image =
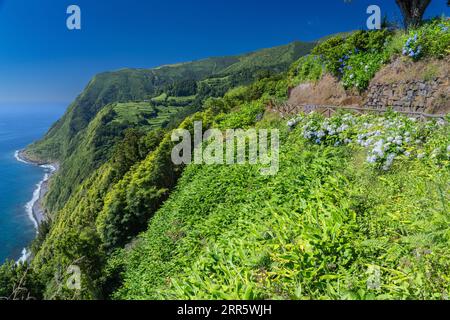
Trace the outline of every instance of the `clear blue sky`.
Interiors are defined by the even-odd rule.
[[[309,41],[332,33],[364,28],[367,17],[365,12],[368,4],[378,4],[391,19],[400,20],[400,14],[393,0],[354,0],[346,4],[344,0],[305,1],[299,0],[176,0],[155,1],[151,0],[0,0],[0,102],[69,102],[77,96],[93,75],[99,72],[127,67],[148,68],[164,64],[188,61],[213,56],[231,55],[287,43],[296,40]],[[73,3],[79,5],[82,11],[82,31],[69,31],[66,27],[66,8]],[[432,16],[449,12],[444,0],[433,0],[426,16]]]

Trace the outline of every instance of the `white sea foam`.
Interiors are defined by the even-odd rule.
[[[39,201],[42,187],[43,184],[48,181],[50,177],[50,173],[53,173],[56,169],[54,166],[50,165],[42,165],[39,167],[41,167],[46,169],[50,171],[46,173],[45,174],[42,180],[37,184],[36,185],[36,189],[34,190],[32,199],[28,202],[25,206],[26,211],[30,219],[33,223],[34,224],[36,229],[36,234],[38,231],[38,226],[40,222],[41,221],[37,221],[37,219],[34,214],[33,209],[37,201]]]
[[[30,163],[26,161],[20,157],[20,152],[18,149],[15,153],[15,155],[14,155],[17,161],[27,164],[28,164]]]
[[[33,223],[35,227],[36,231],[37,234],[38,230],[38,222],[33,213],[33,208],[36,202],[39,200],[40,194],[41,189],[46,177],[47,177],[48,180],[48,174],[44,175],[44,180],[40,181],[36,186],[36,189],[34,190],[32,199],[25,205],[25,208],[28,216]]]
[[[29,218],[33,223],[36,230],[36,235],[38,231],[39,222],[34,214],[33,209],[37,201],[39,201],[42,187],[43,184],[49,180],[50,174],[56,171],[56,167],[49,164],[41,165],[39,166],[47,170],[42,180],[37,184],[36,183],[36,188],[33,193],[32,199],[25,205],[25,209],[27,214]],[[16,262],[23,262],[27,261],[31,253],[25,248],[22,251],[22,257]],[[27,164],[34,164],[25,160],[20,157],[20,151],[15,151],[15,158],[20,162]]]
[[[28,261],[29,258],[31,254],[31,252],[29,252],[25,247],[22,251],[22,255],[21,256],[17,261],[16,263],[18,264],[19,263],[23,263],[27,261]]]
[[[46,165],[40,165],[41,168],[47,169],[51,172],[49,173],[52,173],[56,171],[56,167],[54,165],[48,164],[44,164]],[[46,181],[48,180],[48,176],[47,179],[43,179]]]

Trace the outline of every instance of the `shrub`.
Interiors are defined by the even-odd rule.
[[[0,266],[0,300],[11,299],[17,300],[40,299],[43,288],[36,275],[27,263],[16,263],[13,261],[8,261]]]
[[[305,82],[314,81],[318,81],[322,77],[324,66],[323,62],[318,56],[312,55],[308,55],[297,60],[291,67],[288,74],[288,83],[290,87],[294,87],[301,83]]]
[[[364,90],[368,87],[371,80],[375,75],[381,67],[388,59],[387,55],[384,53],[361,53],[350,56],[346,63],[345,67],[342,68],[342,78],[343,84],[345,88],[351,88],[355,87],[360,91]]]
[[[409,31],[403,50],[403,55],[408,56],[415,60],[418,60],[424,57],[431,57],[442,58],[450,53],[450,34],[449,30],[450,26],[450,21],[443,19],[436,19],[424,24],[420,27]]]
[[[246,128],[253,125],[257,122],[259,116],[263,114],[264,110],[264,106],[261,102],[255,101],[257,102],[247,103],[241,106],[240,109],[228,114],[219,115],[215,121],[217,127],[224,130],[229,129],[240,129]]]
[[[376,30],[374,31],[358,31],[345,38],[341,36],[334,37],[317,46],[313,51],[313,54],[320,56],[324,61],[327,71],[340,79],[344,74],[345,68],[348,67],[347,61],[354,55],[365,53],[381,53],[387,45],[391,32],[388,30]]]
[[[416,34],[415,32],[414,36],[409,37],[406,42],[404,46],[402,51],[403,55],[408,56],[414,59],[414,60],[418,60],[421,58],[422,54],[422,50],[423,48],[419,41],[417,32]]]
[[[291,120],[287,124],[291,129],[299,125],[302,129],[302,134],[304,138],[315,144],[334,146],[352,145],[363,148],[367,154],[366,162],[386,171],[390,169],[395,159],[400,157],[409,158],[427,158],[441,166],[448,166],[450,159],[450,141],[449,126],[442,121],[429,121],[421,124],[413,118],[408,118],[392,111],[383,117],[368,115],[356,117],[351,114],[338,115],[326,120],[322,115],[314,113],[306,117],[300,116]],[[434,137],[428,141],[428,137]]]

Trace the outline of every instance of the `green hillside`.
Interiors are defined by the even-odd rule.
[[[87,151],[84,157],[80,156],[79,149],[85,149],[85,139],[87,128],[105,106],[113,102],[147,101],[149,113],[158,108],[158,118],[152,121],[151,128],[162,128],[169,125],[176,126],[188,115],[200,110],[206,98],[221,96],[231,88],[243,84],[250,83],[263,72],[278,72],[285,71],[293,61],[310,52],[314,44],[295,42],[288,45],[254,52],[240,56],[211,58],[198,61],[158,67],[153,69],[127,69],[99,74],[93,78],[82,93],[69,108],[65,115],[54,125],[43,139],[28,147],[26,152],[30,158],[60,162],[61,168],[47,197],[47,209],[54,212],[62,208],[75,186],[86,179],[91,171],[97,168],[108,159],[107,155],[90,160]],[[104,148],[110,148],[117,139],[112,136],[110,141],[104,141]],[[178,108],[184,108],[182,113],[177,117]],[[74,175],[65,175],[70,171]],[[125,104],[121,108],[127,108]]]
[[[449,208],[450,204],[450,116],[437,120],[421,121],[390,111],[385,114],[356,114],[340,112],[328,118],[316,113],[295,115],[288,119],[270,111],[269,105],[287,99],[288,88],[301,83],[318,81],[325,75],[334,77],[344,87],[362,94],[379,69],[398,59],[412,63],[424,59],[447,59],[450,51],[449,21],[436,19],[410,31],[361,31],[320,41],[309,56],[287,63],[305,49],[300,43],[231,58],[216,58],[147,70],[125,70],[97,76],[43,140],[28,148],[29,155],[60,160],[61,168],[51,181],[46,206],[50,213],[32,246],[32,261],[24,264],[8,263],[0,267],[0,296],[7,296],[20,283],[22,298],[65,299],[447,299],[450,294]],[[192,134],[195,121],[201,121],[204,129],[278,129],[280,138],[279,171],[273,176],[260,175],[261,165],[175,165],[171,158],[173,129],[186,129]],[[75,290],[66,285],[73,275],[67,270],[74,266],[80,267],[81,287]]]
[[[89,124],[87,128],[81,131],[76,138],[80,140],[73,152],[65,158],[63,163],[57,175],[55,175],[51,183],[51,192],[48,193],[46,200],[46,207],[50,212],[54,212],[63,207],[66,199],[68,199],[76,189],[75,188],[85,180],[94,171],[111,158],[118,144],[122,141],[129,130],[134,128],[141,136],[150,131],[162,129],[164,123],[168,121],[170,117],[178,113],[181,108],[173,107],[156,107],[147,102],[136,103],[134,102],[127,103],[113,103],[106,106],[101,110]]]
[[[260,50],[255,52],[244,55],[239,57],[239,63],[232,64],[219,73],[225,75],[235,74],[242,71],[260,69],[264,70],[267,66],[271,66],[271,69],[276,72],[283,72],[291,63],[311,50],[311,43],[300,42],[296,41],[288,45]]]
[[[123,249],[111,262],[111,274],[122,273],[121,287],[112,297],[119,299],[386,299],[443,299],[450,288],[450,266],[448,205],[450,201],[448,160],[440,163],[401,156],[387,173],[363,162],[367,156],[363,148],[356,146],[336,145],[330,140],[318,145],[305,138],[303,125],[311,121],[326,122],[323,118],[305,118],[288,134],[286,121],[275,120],[271,114],[256,127],[281,129],[283,138],[280,160],[280,171],[273,177],[261,176],[258,166],[206,166],[191,165],[185,170],[176,190],[151,221],[147,231],[136,240],[132,249]],[[388,122],[410,125],[409,120],[394,116],[383,117],[363,117],[351,119],[357,123],[384,123],[376,128],[383,135],[393,134]],[[450,142],[449,127],[437,128],[424,148],[435,148],[440,138],[447,139],[438,144],[441,148]],[[370,265],[379,268],[382,276],[379,288],[368,288]],[[331,118],[330,123],[341,123],[346,115]]]
[[[447,299],[450,292],[449,208],[450,200],[450,139],[449,114],[444,121],[421,121],[391,112],[381,115],[357,115],[341,113],[329,118],[316,114],[296,116],[288,120],[282,120],[275,114],[267,113],[257,122],[258,105],[247,101],[255,99],[264,104],[266,97],[281,97],[279,87],[321,79],[324,73],[334,74],[345,87],[354,87],[363,91],[380,67],[404,54],[413,60],[448,57],[450,46],[447,21],[435,20],[414,31],[393,33],[386,30],[375,32],[358,32],[325,40],[313,50],[313,55],[299,60],[291,68],[286,79],[260,81],[247,88],[229,94],[235,98],[244,98],[232,112],[215,118],[213,125],[220,128],[248,127],[280,129],[281,135],[279,172],[273,176],[262,176],[256,165],[189,165],[184,171],[174,192],[149,222],[148,229],[128,246],[119,250],[110,258],[106,272],[109,277],[115,276],[116,287],[111,296],[116,299],[407,299]],[[226,106],[231,97],[227,95],[222,103]],[[416,47],[406,51],[414,40]]]
[[[295,42],[288,45],[264,50],[240,56],[211,58],[192,62],[163,66],[152,69],[126,69],[113,72],[107,72],[96,75],[70,107],[62,119],[55,124],[43,140],[38,142],[29,148],[29,152],[46,159],[59,160],[71,152],[71,148],[74,143],[73,139],[80,130],[84,129],[102,107],[112,102],[125,102],[150,99],[159,95],[166,90],[167,86],[185,80],[193,80],[198,81],[210,78],[236,75],[243,78],[235,81],[241,84],[250,82],[254,79],[252,75],[256,70],[283,71],[287,69],[289,65],[303,55],[308,54],[313,47],[314,43],[305,43]],[[246,73],[244,77],[238,73]]]

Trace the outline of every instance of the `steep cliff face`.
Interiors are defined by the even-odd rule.
[[[85,140],[88,128],[102,110],[112,103],[134,101],[146,102],[150,111],[154,107],[173,110],[172,114],[181,113],[180,119],[200,109],[207,98],[220,96],[233,87],[251,82],[261,76],[284,71],[298,58],[309,53],[315,43],[294,42],[287,45],[262,50],[238,56],[210,58],[192,62],[163,66],[152,69],[126,69],[113,72],[106,72],[95,76],[68,109],[66,113],[49,131],[43,139],[28,147],[26,153],[29,158],[60,162],[61,170],[55,177],[47,197],[47,207],[53,212],[61,209],[75,187],[84,181],[92,171],[100,167],[109,158],[94,159],[86,152],[80,152],[86,149]],[[123,130],[119,130],[103,143],[113,148],[113,139],[122,137]],[[159,126],[164,127],[169,119],[164,119]],[[188,97],[184,96],[184,92],[193,93]],[[183,90],[183,86],[189,86],[188,90]],[[164,101],[158,98],[164,96]]]
[[[141,299],[288,299],[345,299],[406,298],[415,299],[447,297],[449,263],[447,214],[450,146],[448,121],[416,121],[407,116],[389,112],[382,116],[349,114],[296,116],[287,121],[270,112],[264,112],[267,105],[278,105],[287,98],[288,88],[293,88],[289,102],[322,105],[362,105],[393,85],[420,86],[408,97],[436,95],[432,82],[438,83],[438,89],[449,89],[440,79],[442,59],[411,63],[399,58],[403,41],[395,41],[397,51],[387,50],[385,32],[356,32],[351,39],[365,42],[363,53],[354,49],[345,73],[332,67],[341,65],[341,54],[332,53],[338,42],[348,50],[345,39],[330,39],[331,45],[324,43],[328,57],[314,54],[299,59],[285,72],[274,75],[304,47],[296,44],[241,56],[238,61],[224,59],[219,67],[213,59],[153,69],[156,73],[164,70],[166,82],[145,86],[142,81],[162,81],[162,77],[126,71],[98,76],[42,142],[28,148],[44,155],[57,157],[62,163],[60,172],[53,180],[47,203],[52,220],[33,245],[31,271],[38,280],[42,297],[50,299],[100,298]],[[193,132],[196,121],[201,121],[204,129],[278,129],[280,170],[276,176],[260,176],[261,165],[175,165],[170,158],[175,142],[171,140],[172,127]],[[367,292],[366,270],[375,262],[383,271],[383,291]],[[80,267],[81,289],[74,291],[64,287],[73,265]],[[175,127],[164,125],[173,113],[183,119]],[[388,59],[380,60],[376,50],[392,52]],[[345,82],[346,76],[362,82]],[[393,67],[396,60],[400,64],[397,72]],[[426,69],[411,72],[422,65]]]
[[[211,78],[223,79],[228,78],[228,88],[234,85],[251,82],[257,75],[255,71],[265,71],[280,72],[288,68],[290,64],[303,55],[308,54],[313,47],[314,43],[293,42],[287,45],[258,51],[238,56],[210,58],[192,62],[163,66],[152,69],[126,69],[113,72],[107,72],[96,75],[89,83],[85,89],[69,107],[64,117],[55,124],[43,139],[28,148],[29,153],[44,159],[61,160],[72,152],[78,141],[75,137],[80,131],[84,129],[100,110],[106,105],[113,102],[123,102],[149,99],[159,95],[166,90],[169,85],[186,80],[200,81]]]

